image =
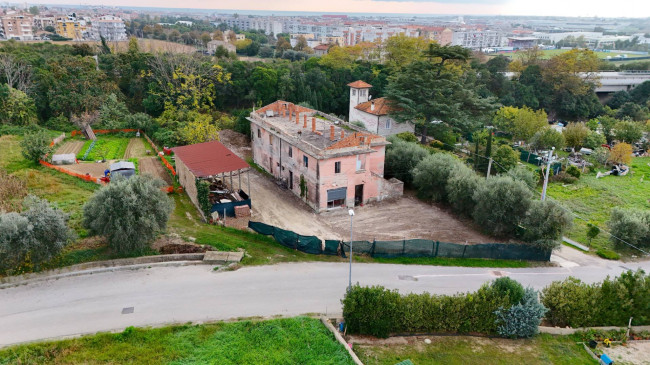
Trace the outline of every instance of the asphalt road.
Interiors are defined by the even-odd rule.
[[[296,263],[244,268],[231,272],[214,272],[210,265],[154,268],[103,273],[44,281],[0,290],[0,346],[32,341],[106,331],[123,329],[128,326],[141,326],[228,319],[242,317],[283,315],[288,316],[310,313],[340,314],[341,308],[340,301],[348,284],[348,265],[341,263]],[[379,284],[405,292],[428,292],[444,294],[475,290],[482,284],[501,275],[510,276],[525,285],[540,289],[553,281],[574,276],[589,282],[600,281],[608,275],[618,275],[627,268],[650,270],[650,262],[632,264],[612,263],[572,267],[554,267],[519,269],[495,269],[376,264],[353,264],[353,281],[365,285]],[[133,307],[133,313],[123,313],[123,309]]]

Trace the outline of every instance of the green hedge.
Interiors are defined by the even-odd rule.
[[[520,284],[508,278],[501,278],[490,284],[485,284],[476,292],[459,294],[451,296],[441,295],[433,295],[428,293],[401,295],[396,291],[379,286],[367,287],[354,286],[342,301],[343,305],[343,314],[348,332],[352,333],[373,335],[379,337],[386,337],[393,333],[468,333],[497,334],[500,322],[496,315],[497,311],[510,308],[522,298],[523,290]]]
[[[546,317],[553,325],[558,326],[584,327],[593,326],[627,326],[629,319],[633,316],[632,325],[650,325],[650,276],[641,270],[635,272],[628,271],[613,279],[608,278],[601,283],[591,284],[584,283],[578,279],[571,277],[563,281],[554,282],[543,290],[541,298],[542,302],[549,310]]]

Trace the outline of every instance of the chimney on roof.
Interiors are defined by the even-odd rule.
[[[345,134],[343,128],[341,131],[341,139],[344,139],[345,138]]]
[[[374,101],[375,100],[371,101],[371,106],[370,110],[373,111],[375,110],[375,106]]]
[[[299,124],[299,119],[300,113],[297,112],[296,115],[296,124]]]
[[[306,122],[308,117],[306,113],[304,115],[303,113],[303,117],[305,124]]]
[[[314,117],[312,117],[312,132],[315,132],[316,130],[316,118]]]
[[[306,118],[304,119],[303,128],[307,128],[307,119]]]
[[[333,141],[334,141],[335,137],[335,130],[334,130],[335,128],[332,124],[330,127],[330,140]]]

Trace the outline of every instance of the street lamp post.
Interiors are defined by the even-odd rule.
[[[353,231],[353,220],[354,214],[355,214],[353,209],[349,209],[348,214],[349,212],[350,218],[350,238],[349,263],[349,283],[348,292],[352,291],[351,290],[351,275],[352,263],[352,259]]]

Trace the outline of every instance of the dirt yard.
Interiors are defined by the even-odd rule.
[[[603,349],[606,354],[613,360],[615,364],[644,365],[650,365],[650,342],[631,341],[625,346],[613,346],[610,348]]]
[[[143,138],[131,138],[125,152],[124,159],[137,158],[146,157],[147,146],[145,146]]]
[[[167,183],[167,184],[172,185],[172,180],[169,174],[158,159],[157,157],[148,157],[139,159],[138,164],[138,168],[141,174],[149,174],[153,176],[161,179]]]
[[[461,220],[453,214],[434,205],[426,204],[407,194],[400,199],[370,204],[355,208],[354,226],[355,240],[387,240],[419,238],[458,243],[488,243],[501,242],[496,239],[482,234],[468,221]],[[295,195],[287,190],[280,187],[271,179],[252,169],[250,170],[252,209],[252,220],[266,223],[304,235],[315,235],[322,239],[349,239],[350,219],[346,209],[339,209],[317,214]],[[251,157],[251,148],[245,136],[236,132],[225,130],[220,133],[221,141],[241,157]],[[242,175],[243,190],[248,190],[247,172]]]
[[[61,165],[61,167],[73,172],[81,174],[88,174],[93,177],[99,178],[104,176],[104,171],[109,168],[110,162],[103,163],[89,162],[81,162],[77,164],[65,165]]]
[[[73,154],[77,155],[81,150],[84,144],[84,140],[68,140],[70,141],[66,141],[57,148],[55,154]]]

